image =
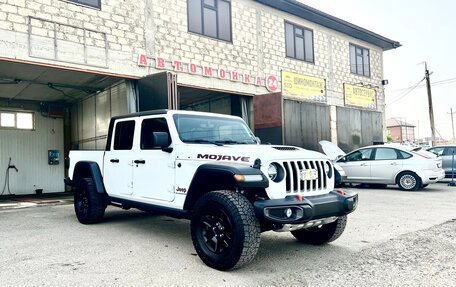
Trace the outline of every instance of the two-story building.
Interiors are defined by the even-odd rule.
[[[392,141],[395,143],[414,143],[416,142],[415,131],[415,125],[406,122],[397,118],[389,118],[391,119],[387,119],[387,126],[386,126],[388,134],[392,137]]]
[[[70,148],[87,149],[104,149],[109,118],[115,115],[158,108],[184,109],[232,114],[244,118],[264,142],[291,144],[318,150],[318,141],[324,139],[332,141],[347,149],[383,140],[385,131],[383,76],[383,52],[401,46],[397,42],[292,0],[172,0],[168,1],[42,0],[0,0],[0,168],[6,169],[10,160],[20,171],[9,170],[10,187],[15,194],[32,193],[38,189],[48,192],[63,191],[64,166],[63,159]],[[7,179],[2,172],[0,176],[1,185]]]

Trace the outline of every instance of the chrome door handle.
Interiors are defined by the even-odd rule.
[[[394,162],[389,165],[399,165],[395,162]]]
[[[115,163],[119,163],[119,159],[111,159],[110,162]]]
[[[363,163],[359,166],[367,166],[367,164],[365,163]]]

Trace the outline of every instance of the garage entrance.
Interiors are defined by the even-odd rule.
[[[97,128],[106,125],[110,115],[101,103],[107,101],[104,95],[115,86],[125,85],[125,79],[109,75],[105,75],[22,62],[4,61],[0,60],[0,195],[4,185],[9,185],[10,189],[4,191],[2,195],[13,194],[33,194],[39,192],[47,193],[64,191],[63,179],[65,176],[64,159],[73,143],[80,143],[80,135],[84,135]],[[117,105],[115,100],[109,102],[110,106],[120,105],[127,106],[125,94],[122,96],[125,102]],[[75,127],[75,122],[83,124]],[[86,101],[94,103],[85,105]],[[127,109],[118,108],[122,112]],[[13,166],[18,169],[7,168]]]
[[[178,97],[179,109],[184,110],[218,113],[238,116],[244,119],[244,121],[250,125],[252,121],[252,97],[249,96],[231,93],[197,88],[192,87],[178,86]]]
[[[197,111],[218,113],[238,116],[244,119],[251,126],[253,112],[252,95],[235,93],[229,91],[211,90],[199,87],[189,86],[178,84],[177,75],[170,72],[163,72],[144,77],[138,80],[138,85],[137,89],[139,94],[138,100],[139,111],[144,111],[158,109],[175,109]]]

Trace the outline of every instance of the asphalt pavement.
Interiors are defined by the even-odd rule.
[[[260,249],[254,261],[241,269],[228,272],[220,272],[207,267],[197,256],[191,241],[189,222],[132,210],[127,211],[111,207],[107,209],[104,222],[88,226],[78,223],[69,199],[62,202],[19,207],[0,207],[0,286],[236,286],[455,286],[456,272],[456,187],[449,187],[444,183],[436,183],[419,192],[406,192],[392,187],[385,189],[350,189],[359,193],[359,207],[349,218],[346,230],[340,238],[331,244],[316,247],[298,243],[290,233],[267,232],[262,234]]]

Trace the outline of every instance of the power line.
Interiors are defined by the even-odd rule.
[[[398,95],[392,97],[391,100],[395,101],[398,97],[400,97],[409,90],[414,88],[415,86],[419,85],[420,82],[419,82],[403,90],[407,90],[406,91]]]
[[[438,81],[432,83],[433,86],[441,85],[455,83],[456,81],[456,77],[452,78],[450,78]],[[394,93],[404,91],[409,89],[410,87],[408,88],[403,88],[391,90],[387,90],[388,93]],[[427,86],[423,84],[423,85],[418,86],[418,88],[424,88]]]
[[[419,84],[425,80],[425,78],[424,78],[419,81],[419,82],[412,86],[406,91],[394,99],[393,98],[392,102],[386,103],[390,105],[402,99],[409,94],[419,86]]]

